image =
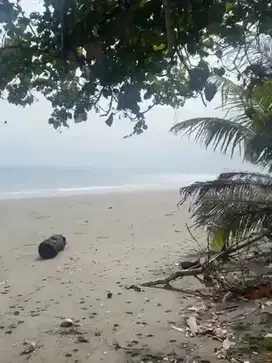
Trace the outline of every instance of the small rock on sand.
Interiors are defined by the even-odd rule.
[[[89,339],[81,335],[80,334],[77,338],[77,342],[82,343],[88,343],[89,341]]]
[[[74,324],[72,320],[68,318],[64,319],[63,319],[60,324],[60,328],[61,327],[67,328],[73,326]]]

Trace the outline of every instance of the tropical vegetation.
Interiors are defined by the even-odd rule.
[[[262,65],[265,75],[261,81],[247,87],[244,83],[233,82],[223,77],[218,77],[217,81],[220,85],[222,94],[222,107],[226,113],[224,118],[212,117],[201,117],[180,122],[171,129],[173,133],[191,136],[206,147],[210,147],[224,154],[229,153],[231,157],[239,152],[243,159],[261,168],[264,172],[228,172],[220,174],[217,179],[201,183],[197,182],[180,190],[182,197],[181,204],[190,198],[193,218],[197,227],[204,227],[208,230],[211,243],[222,248],[228,248],[235,243],[243,243],[251,240],[255,242],[267,238],[271,241],[272,233],[272,128],[271,122],[272,118],[272,44],[271,39],[267,39],[259,49],[262,61]]]
[[[182,107],[188,98],[200,96],[204,103],[211,101],[218,90],[217,84],[211,81],[213,75],[226,75],[240,68],[248,56],[248,46],[259,37],[271,35],[271,1],[239,0],[187,0],[183,1],[171,0],[42,0],[40,12],[26,12],[20,0],[0,0],[0,31],[1,35],[0,56],[0,97],[15,105],[24,106],[31,105],[41,93],[51,104],[53,110],[48,122],[56,128],[68,127],[71,120],[78,122],[86,121],[90,110],[97,112],[110,127],[118,117],[128,117],[134,124],[133,133],[139,134],[148,127],[145,117],[147,111],[156,105],[169,105],[173,107]],[[262,78],[262,66],[256,63],[242,76],[247,84]],[[232,54],[232,62],[225,62]]]

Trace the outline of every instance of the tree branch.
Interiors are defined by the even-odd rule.
[[[150,287],[158,285],[163,285],[170,286],[170,282],[182,277],[187,276],[192,276],[196,277],[206,271],[207,272],[216,260],[224,260],[224,258],[240,250],[248,247],[254,243],[265,237],[268,233],[259,234],[253,238],[245,241],[245,242],[239,244],[234,247],[221,251],[210,259],[203,263],[200,267],[179,271],[175,272],[171,274],[165,278],[152,281],[145,282],[140,285]]]
[[[178,278],[186,276],[195,276],[201,274],[203,271],[203,267],[195,269],[180,271],[176,271],[178,272],[173,273],[167,277],[163,279],[160,279],[143,283],[143,284],[140,285],[144,286],[149,287],[161,284],[168,285],[169,285],[170,282],[177,279]]]
[[[173,38],[172,24],[171,17],[171,11],[169,5],[168,0],[163,0],[163,3],[165,18],[166,33],[167,39],[167,47],[169,52],[172,52],[174,43]]]

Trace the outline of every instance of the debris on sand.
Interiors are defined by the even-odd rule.
[[[194,313],[187,316],[185,316],[185,322],[187,326],[186,330],[179,328],[175,326],[172,326],[173,329],[178,331],[187,333],[186,335],[192,336],[201,335],[206,335],[210,336],[219,341],[222,342],[228,337],[232,335],[227,327],[220,320],[217,314],[213,312],[211,313],[212,315],[208,318],[204,318],[203,314],[206,313],[209,309],[208,305],[203,305],[205,304],[201,301],[193,306],[186,308],[190,311],[194,311]]]
[[[200,262],[199,259],[195,261],[184,261],[180,262],[180,267],[185,270],[195,268],[200,266]]]
[[[184,332],[184,329],[173,325],[171,326],[172,328],[173,329],[179,332]]]
[[[184,356],[180,356],[173,352],[167,355],[160,352],[155,352],[151,351],[147,348],[140,348],[132,347],[121,345],[116,341],[112,344],[115,351],[122,350],[125,352],[125,361],[128,363],[142,362],[151,363],[184,363]],[[202,363],[201,361],[195,361],[195,363]],[[203,360],[203,363],[210,363],[208,362]],[[192,361],[189,362],[192,363]]]
[[[229,351],[232,346],[236,344],[232,342],[227,338],[223,341],[221,348],[217,350],[216,355],[217,358],[220,359],[227,359],[229,355]]]
[[[38,251],[39,254],[42,259],[50,259],[56,257],[59,252],[64,250],[64,249],[66,245],[66,239],[64,236],[60,235],[54,235],[46,239],[39,244]]]
[[[142,290],[139,286],[135,285],[131,285],[124,288],[128,289],[126,290],[132,289],[137,292],[141,292]]]
[[[77,337],[77,341],[75,342],[82,343],[88,343],[89,341],[89,339],[82,335],[80,335]]]
[[[183,361],[182,363],[210,363],[210,361],[201,359],[200,357],[196,356],[186,356]]]
[[[202,300],[198,302],[195,305],[188,307],[187,306],[187,310],[193,311],[199,313],[197,312],[206,311],[207,309],[207,308]]]
[[[113,295],[113,293],[112,292],[108,292],[107,295],[107,299],[111,299]]]
[[[191,334],[195,336],[198,333],[199,329],[196,319],[196,317],[192,315],[190,316],[186,319],[186,322],[190,330]]]
[[[246,293],[246,298],[250,300],[254,300],[264,298],[268,298],[268,299],[272,298],[272,285],[270,282],[269,284],[265,284],[256,288],[253,288]]]
[[[20,354],[23,355],[29,355],[33,353],[38,347],[39,349],[39,347],[36,342],[32,341],[25,341],[23,344],[24,348]]]

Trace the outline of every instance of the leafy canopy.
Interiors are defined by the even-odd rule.
[[[36,92],[42,93],[51,103],[53,110],[48,122],[56,128],[67,126],[72,118],[76,122],[86,121],[88,112],[94,110],[104,117],[107,125],[111,126],[117,117],[129,117],[134,123],[133,133],[140,133],[147,128],[145,121],[145,112],[155,105],[182,106],[187,99],[201,94],[203,100],[210,101],[218,90],[216,84],[210,81],[212,74],[222,75],[229,71],[228,67],[219,63],[215,66],[210,66],[208,61],[212,55],[221,61],[225,53],[233,50],[240,61],[250,40],[257,35],[271,35],[271,1],[239,0],[186,0],[182,1],[172,0],[43,0],[43,7],[40,13],[25,14],[19,0],[0,0],[0,17],[2,40],[0,51],[0,96],[7,99],[10,103],[23,106],[30,105],[35,101]],[[246,77],[259,77],[259,70],[254,70]]]

